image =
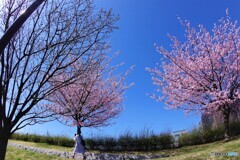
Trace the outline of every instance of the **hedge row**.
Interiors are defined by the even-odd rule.
[[[173,147],[173,138],[170,133],[165,133],[158,135],[150,135],[140,136],[129,134],[128,133],[123,135],[118,138],[108,137],[96,137],[89,139],[86,140],[87,148],[92,150],[111,151],[154,151],[164,149],[168,149]]]
[[[90,138],[85,139],[86,144],[86,148],[89,150],[112,151],[153,151],[172,148],[174,145],[174,139],[170,133],[163,133],[158,135],[148,131],[147,129],[139,134],[132,134],[131,132],[127,132],[117,138],[105,136],[97,136]],[[179,146],[194,145],[206,143],[224,139],[224,130],[223,126],[219,126],[218,128],[214,129],[197,129],[199,128],[192,129],[192,131],[186,134],[182,135],[179,139]],[[51,145],[55,145],[67,147],[73,147],[75,142],[71,139],[63,136],[42,136],[34,134],[24,134],[14,133],[11,138],[13,139],[26,141],[46,143]],[[231,136],[235,136],[240,135],[240,123],[230,123],[230,132]]]
[[[90,150],[111,151],[151,151],[163,149],[167,149],[173,147],[173,138],[170,133],[163,133],[158,135],[154,134],[149,134],[149,132],[147,132],[137,135],[133,135],[132,133],[128,132],[119,137],[119,138],[108,137],[108,136],[103,137],[97,136],[90,138],[85,139],[86,144],[86,148]],[[42,136],[34,134],[24,134],[14,133],[11,138],[17,140],[27,141],[39,143],[39,142],[44,143],[50,144],[51,145],[55,145],[67,147],[73,147],[75,142],[71,139],[66,137],[56,136],[58,137],[50,136]]]
[[[217,128],[213,129],[209,128],[201,129],[198,128],[192,129],[192,131],[187,134],[182,135],[180,139],[179,140],[179,145],[182,146],[191,145],[195,145],[199,144],[208,143],[224,139],[224,127],[222,126],[218,126]],[[240,122],[234,122],[230,124],[230,136],[232,137],[240,135]]]
[[[48,135],[44,136],[33,134],[26,134],[14,133],[11,137],[11,139],[26,141],[38,143],[46,143],[50,145],[55,145],[67,147],[73,147],[75,142],[71,139],[63,136],[50,136]]]

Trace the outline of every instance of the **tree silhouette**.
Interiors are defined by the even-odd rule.
[[[106,47],[105,41],[109,34],[115,28],[114,24],[118,17],[114,16],[111,12],[102,10],[98,11],[94,11],[93,1],[89,0],[49,0],[43,2],[27,20],[17,31],[10,40],[0,57],[0,160],[4,160],[8,141],[11,134],[27,125],[32,125],[51,120],[51,115],[46,108],[43,107],[47,97],[56,90],[72,83],[75,77],[83,73],[81,67],[75,74],[56,86],[51,86],[50,81],[53,77],[60,75],[71,67],[72,64],[78,61],[84,62],[83,59],[88,59],[93,51],[100,52]],[[8,0],[2,2],[0,12],[1,19],[0,24],[0,35],[4,35],[8,30],[33,2],[30,0]]]

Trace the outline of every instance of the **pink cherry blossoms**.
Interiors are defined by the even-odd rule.
[[[62,122],[68,125],[72,125],[80,127],[94,127],[105,126],[109,124],[109,119],[117,116],[121,112],[122,108],[123,95],[125,90],[131,85],[125,85],[125,80],[129,72],[124,75],[120,74],[115,76],[113,73],[117,67],[110,67],[109,64],[112,61],[103,54],[97,61],[90,61],[87,68],[83,63],[78,63],[74,64],[74,68],[80,68],[84,68],[84,71],[75,78],[75,82],[71,84],[57,90],[49,97],[49,101],[51,101],[51,105],[48,106],[52,111],[60,115],[60,118]],[[68,74],[74,74],[74,69],[70,72],[67,72],[61,75],[62,76],[55,77],[55,81],[53,81],[52,85],[57,85],[57,83],[68,78]]]
[[[192,111],[206,111],[210,113],[214,110],[221,110],[224,116],[229,116],[231,109],[239,105],[238,104],[240,96],[239,92],[240,86],[240,36],[239,31],[240,29],[237,25],[237,21],[231,23],[231,19],[227,14],[227,17],[220,19],[218,24],[215,23],[211,33],[201,25],[196,29],[190,26],[190,22],[186,21],[180,21],[185,28],[185,34],[186,40],[183,44],[175,36],[169,36],[172,41],[172,50],[168,51],[162,47],[157,47],[157,51],[165,57],[165,61],[162,61],[162,65],[158,66],[153,69],[147,69],[152,75],[153,84],[157,86],[156,94],[153,94],[152,97],[159,101],[165,101],[169,108],[181,108],[186,110],[187,112]]]

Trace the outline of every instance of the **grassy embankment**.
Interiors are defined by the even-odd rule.
[[[6,160],[70,160],[70,159],[58,157],[57,156],[43,155],[45,154],[36,153],[34,152],[21,149],[13,148],[15,147],[8,147],[6,155]]]
[[[25,150],[12,147],[8,147],[6,156],[6,160],[69,160],[71,159],[63,158],[55,156],[48,155],[37,153],[30,151]],[[13,143],[21,144],[27,146],[36,147],[41,148],[54,150],[61,151],[65,151],[72,152],[73,149],[72,148],[56,146],[55,145],[51,145],[44,143],[39,143],[20,141],[14,140],[10,140],[10,142],[15,142]]]
[[[168,158],[154,159],[157,160],[223,160],[227,159],[232,160],[240,160],[240,136],[238,139],[232,140],[228,142],[220,141],[215,142],[206,144],[195,145],[191,146],[185,146],[180,148],[167,150],[166,149],[165,154],[169,155],[169,157]],[[220,153],[235,152],[239,155],[237,156],[232,156],[234,157],[226,156],[210,156],[209,154],[214,152],[215,153]],[[163,154],[164,152],[164,151],[162,152]]]
[[[166,155],[170,156],[168,158],[164,158],[156,159],[157,160],[163,160],[167,159],[172,160],[203,160],[210,159],[223,160],[227,159],[236,160],[240,159],[240,138],[227,142],[221,141],[205,144],[190,146],[185,146],[180,148],[174,149],[163,150],[155,152],[151,152],[155,154]],[[44,155],[25,150],[17,149],[10,147],[9,147],[7,152],[7,156],[6,159],[9,160],[37,160],[35,159],[44,160],[62,160],[62,158],[51,156]],[[62,147],[40,143],[26,142],[20,141],[16,141],[10,140],[13,142],[31,146],[57,150],[64,151],[72,151],[72,148]],[[231,152],[237,152],[238,156],[236,157],[222,156],[213,156],[215,157],[208,155],[212,152],[224,153]],[[142,152],[142,154],[146,154],[146,152]]]

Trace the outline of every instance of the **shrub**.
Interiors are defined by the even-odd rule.
[[[214,129],[208,128],[207,128],[202,131],[202,141],[203,143],[207,143],[216,141],[221,140],[224,138],[224,130],[223,126],[220,126]]]
[[[133,138],[134,140],[133,136],[134,137],[130,131],[128,131],[126,132],[118,138],[118,142],[119,148],[118,146],[119,150],[131,151],[132,149],[133,151],[134,145],[135,147],[134,143]]]
[[[104,150],[107,151],[116,150],[117,144],[117,140],[115,138],[111,137],[105,137],[104,140]]]
[[[220,125],[216,128],[207,128],[201,129],[195,128],[187,134],[182,135],[179,140],[179,145],[182,146],[191,145],[195,145],[199,144],[212,142],[225,139],[224,138],[224,126],[222,125]],[[230,135],[232,136],[236,136],[240,135],[240,122],[231,122],[230,125]]]
[[[33,134],[26,134],[14,133],[11,137],[11,139],[27,141],[38,143],[40,142],[42,143],[46,143],[50,145],[55,145],[67,147],[73,147],[74,145],[74,141],[72,139],[62,136],[56,136],[58,137],[50,136],[51,135],[44,136]]]
[[[95,140],[96,139],[90,138],[92,139],[87,139],[85,140],[86,144],[86,148],[90,150],[97,150],[97,144]]]
[[[174,140],[171,134],[169,133],[164,133],[160,134],[157,138],[157,147],[158,145],[157,149],[168,149],[172,147],[174,142]]]
[[[240,122],[234,122],[230,123],[230,127],[229,125],[230,129],[230,135],[232,136],[236,136],[240,135]]]
[[[193,130],[188,133],[182,135],[179,139],[179,146],[194,145],[203,143],[202,142],[202,137],[201,133],[198,128],[194,128]]]
[[[132,132],[128,131],[121,135],[117,138],[115,138],[108,136],[97,136],[86,139],[86,145],[87,149],[99,150],[106,151],[151,151],[170,148],[173,146],[173,138],[170,133],[164,133],[157,135],[152,132],[148,130],[144,130],[137,134],[133,134]]]

